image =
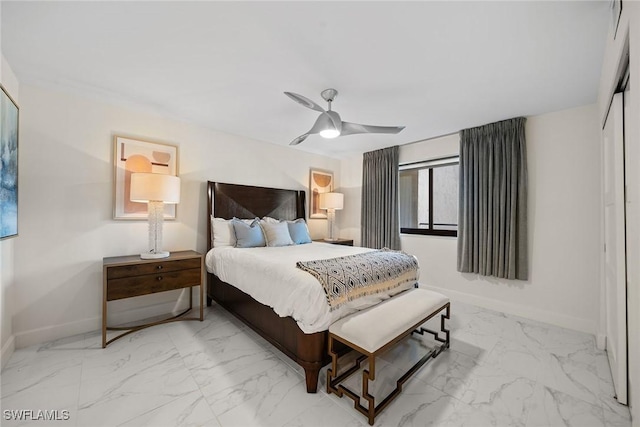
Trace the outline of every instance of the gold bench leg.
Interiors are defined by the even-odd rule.
[[[422,327],[415,330],[411,333],[416,333],[422,335],[426,333],[433,335],[434,339],[439,342],[443,344],[439,353],[443,350],[450,348],[450,331],[446,327],[446,320],[450,319],[450,304],[447,304],[444,310],[444,313],[441,314],[441,330],[439,331],[435,331]],[[440,331],[446,336],[444,338],[440,338]]]
[[[362,363],[367,357],[363,355],[357,357],[352,367],[351,367],[338,376],[339,367],[338,364],[338,359],[339,355],[335,352],[333,348],[335,340],[333,336],[329,333],[328,344],[328,353],[332,359],[331,368],[327,369],[327,383],[326,387],[327,393],[333,393],[341,397],[346,391],[349,396],[352,396],[347,389],[340,384],[341,383],[360,369]]]
[[[376,413],[375,401],[375,397],[369,393],[369,381],[375,381],[375,355],[371,354],[368,358],[369,365],[368,369],[363,369],[362,380],[362,395],[368,402],[368,408],[367,413],[369,425],[373,425]]]
[[[328,353],[331,357],[332,361],[331,366],[327,371],[327,375],[326,388],[328,394],[332,392],[336,394],[340,397],[342,397],[342,392],[337,388],[333,387],[333,383],[337,375],[338,370],[338,366],[337,362],[338,358],[338,354],[334,352],[333,346],[334,342],[333,336],[329,333],[328,344]]]

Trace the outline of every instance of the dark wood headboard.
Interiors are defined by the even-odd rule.
[[[305,190],[291,190],[222,183],[208,181],[207,190],[208,197],[207,234],[208,249],[211,249],[211,217],[230,219],[234,217],[241,218],[251,218],[268,216],[279,219],[293,220],[299,218],[306,218],[305,205]]]

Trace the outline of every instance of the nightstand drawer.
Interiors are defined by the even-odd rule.
[[[187,259],[171,261],[160,261],[141,264],[124,265],[115,267],[109,267],[107,271],[107,280],[132,277],[133,276],[149,275],[149,274],[170,272],[196,268],[199,269],[201,261],[199,258],[190,258],[192,259]]]
[[[201,278],[200,260],[195,258],[196,268],[177,271],[173,271],[129,277],[113,279],[108,280],[107,291],[107,300],[109,301],[143,295],[184,288],[190,286],[200,286]],[[184,262],[192,260],[176,261],[177,262]]]

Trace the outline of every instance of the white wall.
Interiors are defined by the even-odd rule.
[[[582,107],[528,118],[526,124],[529,182],[530,279],[526,281],[512,281],[456,272],[456,246],[458,241],[454,238],[416,235],[401,235],[402,249],[419,257],[421,269],[421,283],[436,288],[452,298],[570,328],[595,333],[598,324],[600,215],[599,174],[600,155],[596,105]],[[456,155],[459,149],[458,134],[400,147],[400,162],[407,162]],[[348,179],[345,170],[361,169],[361,159],[353,159],[344,163],[342,185],[355,187],[357,183]]]
[[[14,237],[0,241],[0,350],[0,367],[3,367],[9,359],[15,347],[14,337],[12,333],[12,292],[14,281],[14,240],[20,237]],[[5,58],[0,53],[0,81],[5,89],[19,106],[19,85],[15,75]]]
[[[630,64],[630,90],[628,95],[629,113],[625,118],[626,191],[627,199],[626,211],[627,229],[627,257],[628,357],[629,379],[629,400],[633,426],[640,427],[640,119],[640,2],[624,2],[617,34],[615,40],[611,33],[606,46],[599,90],[598,109],[598,125],[604,124],[611,98],[617,84],[621,60],[627,51],[625,45],[628,41],[628,49]]]
[[[336,212],[336,227],[340,238],[354,239],[354,246],[360,246],[361,216],[362,167],[362,163],[363,159],[362,154],[348,159],[343,159],[341,166],[341,177],[340,186],[336,191],[344,193],[344,205],[343,210]]]
[[[22,85],[21,90],[21,150],[20,239],[15,242],[15,280],[13,329],[18,347],[56,338],[98,329],[101,323],[102,257],[139,253],[145,249],[148,227],[144,221],[112,221],[113,134],[124,135],[178,144],[182,193],[176,221],[165,222],[164,247],[168,250],[196,249],[206,251],[206,180],[286,188],[306,189],[310,167],[332,170],[339,185],[339,160],[303,152],[294,148],[263,143],[58,92]],[[168,293],[110,303],[110,319],[114,322],[144,317],[173,307],[177,293]],[[313,237],[325,236],[326,220],[310,220],[310,227]]]

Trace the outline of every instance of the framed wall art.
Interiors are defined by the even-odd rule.
[[[135,172],[158,173],[178,176],[178,147],[170,144],[146,141],[120,136],[114,136],[114,195],[113,218],[119,220],[146,220],[148,216],[147,203],[131,202],[130,197],[131,174]],[[164,218],[170,220],[176,218],[176,204],[165,204]]]
[[[18,236],[18,146],[19,124],[19,110],[17,105],[2,85],[0,85],[0,186],[0,239]]]
[[[329,171],[314,169],[310,169],[309,200],[309,218],[314,219],[326,219],[327,215],[326,211],[319,208],[319,194],[333,191],[334,187],[333,173]]]

